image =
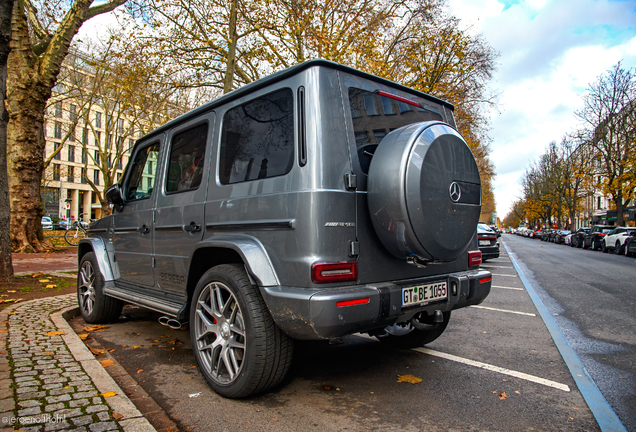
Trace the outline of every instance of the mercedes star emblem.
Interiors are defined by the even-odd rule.
[[[456,182],[452,182],[449,188],[449,191],[450,197],[453,202],[457,202],[460,200],[461,196],[461,189],[460,185]]]

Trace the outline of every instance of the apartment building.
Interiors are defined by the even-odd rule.
[[[115,173],[115,182],[119,179],[127,162],[130,149],[141,132],[136,133],[134,138],[130,132],[126,118],[119,113],[115,116],[96,106],[86,112],[79,118],[78,104],[68,98],[55,99],[59,95],[54,95],[52,103],[45,114],[45,129],[46,147],[44,156],[45,160],[58,150],[44,174],[42,193],[46,216],[69,220],[77,220],[81,217],[85,221],[102,217],[102,205],[91,183],[103,194],[105,186],[103,169],[95,162],[105,158],[107,168]],[[123,156],[115,163],[117,153],[123,152]],[[117,124],[110,124],[114,117]]]

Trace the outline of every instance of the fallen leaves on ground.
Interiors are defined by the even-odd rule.
[[[46,352],[43,354],[48,355],[54,355],[54,353],[52,352]]]
[[[47,283],[51,281],[48,279],[42,279],[38,281],[41,283]]]
[[[55,288],[58,286],[55,284],[49,284],[45,286],[46,289],[50,289]]]
[[[133,349],[138,349],[142,347],[139,345],[135,345],[137,346],[133,346]]]
[[[104,329],[108,329],[109,328],[108,326],[104,326],[99,324],[94,324],[96,325],[83,327],[83,330],[89,332],[95,332],[104,331]]]
[[[112,415],[113,419],[118,420],[123,418],[123,415],[118,413],[113,413]]]
[[[144,372],[143,371],[143,369],[139,369],[137,372],[137,374]]]
[[[101,396],[108,398],[108,397],[112,397],[117,395],[117,393],[110,391],[111,392],[106,392],[101,394]]]
[[[505,392],[500,392],[498,396],[499,400],[503,400],[507,399],[507,396]]]
[[[8,293],[16,293],[16,290],[7,290]]]
[[[180,340],[176,339],[168,341],[165,342],[165,343],[173,345],[181,345],[183,344]]]
[[[89,334],[88,333],[84,333],[82,334],[78,334],[78,336],[82,341],[86,340],[89,336]]]
[[[192,369],[196,368],[196,366],[195,366],[191,366],[187,368]]]
[[[404,382],[408,383],[415,384],[422,382],[422,379],[409,374],[406,375],[398,375],[398,381],[396,382]]]
[[[109,367],[114,365],[114,364],[113,360],[109,359],[104,359],[106,360],[101,360],[100,363],[103,367]]]
[[[91,352],[95,355],[99,355],[103,353],[105,351],[102,349],[98,349],[91,347],[87,345],[87,346]]]
[[[66,333],[59,331],[50,331],[52,332],[47,332],[47,336],[54,336],[63,335]]]

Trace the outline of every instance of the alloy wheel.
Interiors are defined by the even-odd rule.
[[[245,324],[243,314],[233,293],[225,284],[218,282],[213,282],[204,287],[197,300],[194,328],[196,345],[202,365],[214,380],[221,384],[230,384],[239,376],[244,363],[246,344]]]
[[[80,280],[78,288],[80,306],[87,316],[90,316],[93,312],[95,304],[95,299],[96,295],[95,290],[95,272],[92,263],[89,261],[85,261],[82,265],[79,272]]]

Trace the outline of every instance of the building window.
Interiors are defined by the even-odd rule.
[[[112,133],[110,134],[108,134],[106,146],[107,149],[110,149],[112,145],[112,139],[113,137]]]
[[[122,119],[118,119],[118,128],[117,126],[118,133],[122,134],[124,130],[124,120]]]
[[[83,184],[85,184],[87,183],[86,174],[86,170],[85,168],[81,168],[80,182]]]
[[[70,142],[75,142],[75,128],[71,125],[70,133],[68,138]]]
[[[95,145],[98,146],[101,142],[101,133],[100,131],[96,131],[95,141]]]
[[[117,159],[117,169],[122,169],[123,167],[122,157],[119,157],[118,161]]]
[[[59,139],[63,138],[62,137],[62,128],[61,123],[56,121],[54,127],[54,138]]]
[[[54,153],[57,152],[57,153],[53,158],[53,159],[57,160],[61,160],[61,154],[60,156],[61,150],[58,152],[58,149],[60,149],[61,143],[54,143]]]
[[[95,115],[95,127],[100,128],[102,127],[102,113],[98,112],[96,112]]]
[[[85,164],[87,161],[87,154],[86,149],[83,148],[82,151],[81,159],[81,163]]]
[[[58,164],[53,164],[53,180],[58,181],[60,180],[60,165]]]
[[[99,185],[99,170],[95,169],[97,170],[94,170],[93,182],[95,185]]]
[[[109,154],[108,156],[107,163],[108,168],[111,168],[112,166],[112,157],[110,156],[113,156]]]
[[[128,142],[129,146],[128,144],[128,148],[129,150],[132,149],[133,145],[134,145],[134,141],[133,139],[129,139]]]
[[[82,137],[82,142],[84,145],[88,145],[88,128],[86,127],[83,128]]]
[[[94,152],[94,161],[95,165],[99,165],[99,160],[100,160],[99,156],[99,152],[100,151],[96,150]]]
[[[74,167],[72,166],[68,166],[68,172],[67,181],[70,182],[74,182]]]
[[[119,182],[121,178],[122,174],[123,173],[119,172],[117,174],[117,181]]]
[[[601,209],[601,197],[599,197],[601,196],[597,197],[597,209]]]
[[[76,111],[77,109],[76,105],[72,104],[70,105],[69,118],[71,121],[75,121],[77,119],[77,115]]]
[[[113,118],[111,114],[108,114],[107,117],[107,121],[106,128],[110,130],[112,128],[113,122]]]
[[[62,102],[60,101],[55,103],[55,117],[60,118],[62,118]]]
[[[71,162],[75,162],[75,146],[68,146],[68,161]]]

